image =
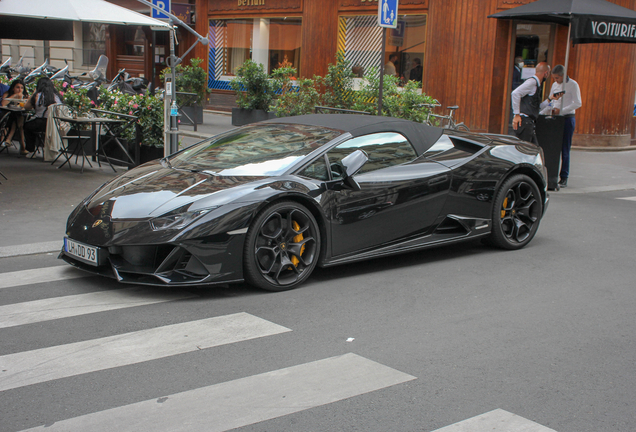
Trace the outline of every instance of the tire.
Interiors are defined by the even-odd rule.
[[[455,129],[459,131],[471,132],[470,131],[470,129],[464,124],[458,124]]]
[[[539,189],[534,181],[526,175],[514,175],[505,181],[496,194],[492,214],[492,231],[486,242],[497,247],[510,250],[521,249],[529,243],[537,232],[542,214],[542,202]]]
[[[252,223],[247,233],[244,250],[244,272],[245,280],[252,285],[270,291],[285,291],[296,287],[305,281],[313,271],[319,258],[320,250],[320,232],[318,224],[309,210],[300,204],[292,201],[282,201],[271,205],[262,210]]]

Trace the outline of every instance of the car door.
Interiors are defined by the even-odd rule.
[[[418,157],[409,141],[400,133],[386,132],[355,137],[330,150],[327,154],[333,180],[337,180],[340,174],[338,164],[341,159],[356,150],[361,149],[367,153],[369,160],[354,177],[360,186],[360,190],[343,189],[333,192],[333,202],[331,218],[331,234],[332,256],[334,257],[384,245],[398,240],[416,237],[425,233],[435,222],[444,204],[450,186],[451,176],[450,169],[441,164]]]

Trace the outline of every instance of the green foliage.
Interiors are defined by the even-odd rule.
[[[176,73],[176,91],[181,92],[196,93],[197,97],[196,104],[200,106],[206,101],[207,95],[211,90],[207,87],[207,72],[200,66],[203,61],[201,58],[194,58],[190,60],[190,65],[183,66],[182,64],[177,65],[175,69]],[[164,80],[171,75],[171,68],[164,68],[159,76]],[[184,103],[186,98],[178,98],[178,104],[183,106],[182,99]]]
[[[321,85],[323,92],[323,105],[331,107],[345,109],[352,109],[356,101],[356,95],[353,90],[353,81],[354,75],[350,63],[345,60],[344,53],[338,51],[335,65],[331,64],[328,67],[328,74],[324,77],[315,77],[316,81]]]
[[[274,84],[270,82],[262,64],[256,63],[251,60],[247,60],[244,64],[237,69],[237,77],[230,82],[232,88],[236,93],[238,108],[251,109],[258,109],[268,111],[273,101],[274,89]]]
[[[297,72],[295,68],[291,67],[282,67],[275,70],[271,75],[273,82],[274,88],[278,89],[276,97],[270,108],[279,117],[284,117],[308,114],[313,112],[315,106],[320,104],[320,98],[321,96],[316,88],[314,80],[310,79],[300,79],[296,80],[292,78]]]
[[[137,122],[141,130],[141,144],[158,147],[163,147],[163,139],[164,109],[163,100],[156,96],[150,94],[144,95],[130,95],[122,93],[118,90],[109,92],[104,88],[100,88],[100,94],[99,99],[100,105],[99,109],[124,114],[133,115],[138,117]],[[135,141],[135,125],[131,125],[122,132],[122,137],[130,141]]]
[[[60,93],[62,102],[69,106],[72,114],[78,117],[83,117],[87,116],[91,109],[96,108],[96,104],[87,96],[88,91],[84,88],[75,88],[72,86],[65,86],[62,84],[63,89]]]

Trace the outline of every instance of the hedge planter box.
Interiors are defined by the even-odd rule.
[[[240,126],[271,119],[277,118],[275,113],[262,110],[257,110],[238,108],[232,108],[232,125],[236,126]]]
[[[142,164],[154,160],[159,159],[164,157],[164,148],[162,147],[149,146],[145,145],[140,145],[140,164]]]

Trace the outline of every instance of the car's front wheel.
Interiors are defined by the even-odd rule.
[[[246,282],[269,291],[280,291],[292,289],[300,284],[308,278],[315,267],[319,257],[320,249],[320,233],[318,225],[314,217],[308,209],[300,204],[292,201],[283,201],[268,206],[259,213],[249,228],[246,239],[244,253],[244,271]]]
[[[529,243],[537,232],[542,213],[542,202],[540,192],[535,182],[529,177],[525,175],[514,175],[506,180],[496,194],[493,210],[492,221],[492,232],[487,241],[495,246],[510,250],[522,248]]]

